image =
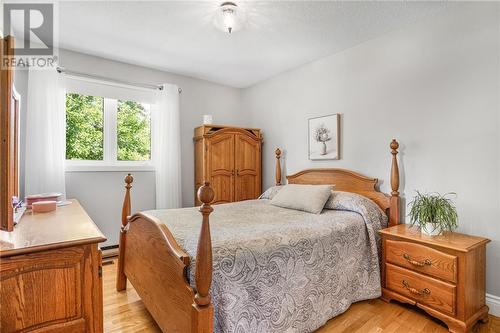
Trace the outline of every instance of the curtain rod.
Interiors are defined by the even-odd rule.
[[[56,69],[58,73],[63,73],[68,75],[94,79],[102,81],[106,81],[112,83],[121,84],[135,87],[139,87],[148,89],[157,90],[163,90],[163,86],[159,85],[139,83],[121,80],[114,79],[96,75],[75,71],[65,69],[64,67],[57,67]],[[178,87],[178,92],[181,93],[182,89]]]

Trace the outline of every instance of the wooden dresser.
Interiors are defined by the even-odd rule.
[[[451,232],[447,232],[439,236],[429,236],[422,234],[417,227],[402,224],[378,231],[382,237],[383,254],[382,279],[382,299],[388,302],[392,299],[415,305],[447,324],[450,332],[469,332],[473,325],[479,320],[485,322],[488,317],[488,308],[485,304],[485,285],[486,245],[489,239]]]
[[[71,200],[72,204],[60,207],[54,212],[39,214],[26,213],[12,232],[0,231],[0,296],[2,304],[0,310],[0,325],[2,333],[19,332],[93,332],[98,333],[103,332],[101,253],[96,244],[107,240],[76,200]]]
[[[205,180],[209,180],[215,193],[213,204],[233,202],[257,198],[261,193],[261,152],[262,136],[259,129],[233,127],[214,125],[204,125],[196,128],[194,133],[195,155],[195,186],[194,190],[195,204],[200,205],[196,192]]]

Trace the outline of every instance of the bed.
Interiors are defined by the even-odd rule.
[[[352,171],[341,169],[308,169],[287,177],[289,184],[334,184],[335,188],[322,213],[317,215],[274,206],[268,203],[278,187],[265,192],[260,199],[214,206],[209,205],[215,195],[208,182],[198,190],[201,207],[141,212],[130,216],[132,175],[125,178],[126,190],[122,214],[117,283],[117,291],[125,290],[129,279],[162,331],[168,332],[311,332],[323,325],[327,320],[345,311],[353,302],[379,297],[381,293],[380,281],[378,229],[399,223],[399,174],[397,160],[398,144],[394,139],[391,143],[392,162],[391,173],[391,195],[385,194],[377,189],[377,179],[366,177]],[[280,151],[276,150],[276,184],[281,185]]]

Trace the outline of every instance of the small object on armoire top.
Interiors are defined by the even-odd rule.
[[[211,115],[203,115],[203,124],[207,125],[211,125],[213,122],[213,116]]]

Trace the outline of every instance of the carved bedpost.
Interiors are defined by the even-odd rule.
[[[213,328],[213,309],[209,292],[212,281],[212,249],[209,220],[209,216],[213,209],[210,204],[214,198],[214,192],[209,182],[205,181],[203,186],[198,189],[198,198],[202,203],[199,210],[203,217],[201,230],[198,242],[196,261],[195,281],[196,285],[196,293],[193,306],[194,310],[192,332],[212,332]]]
[[[399,143],[394,138],[390,144],[391,152],[392,156],[391,175],[391,190],[390,207],[389,222],[389,226],[393,226],[400,223],[400,208],[399,185],[399,170],[397,158]]]
[[[121,291],[126,289],[127,283],[127,279],[124,272],[124,265],[126,241],[126,235],[128,228],[128,218],[131,213],[131,206],[130,191],[132,187],[133,177],[130,173],[125,178],[125,187],[126,191],[122,208],[122,213],[119,244],[119,253],[117,273],[116,288],[117,291]]]
[[[280,160],[282,152],[281,151],[279,148],[276,148],[275,152],[276,160],[276,175],[275,173],[276,179],[276,186],[282,185],[281,184],[281,165]]]

